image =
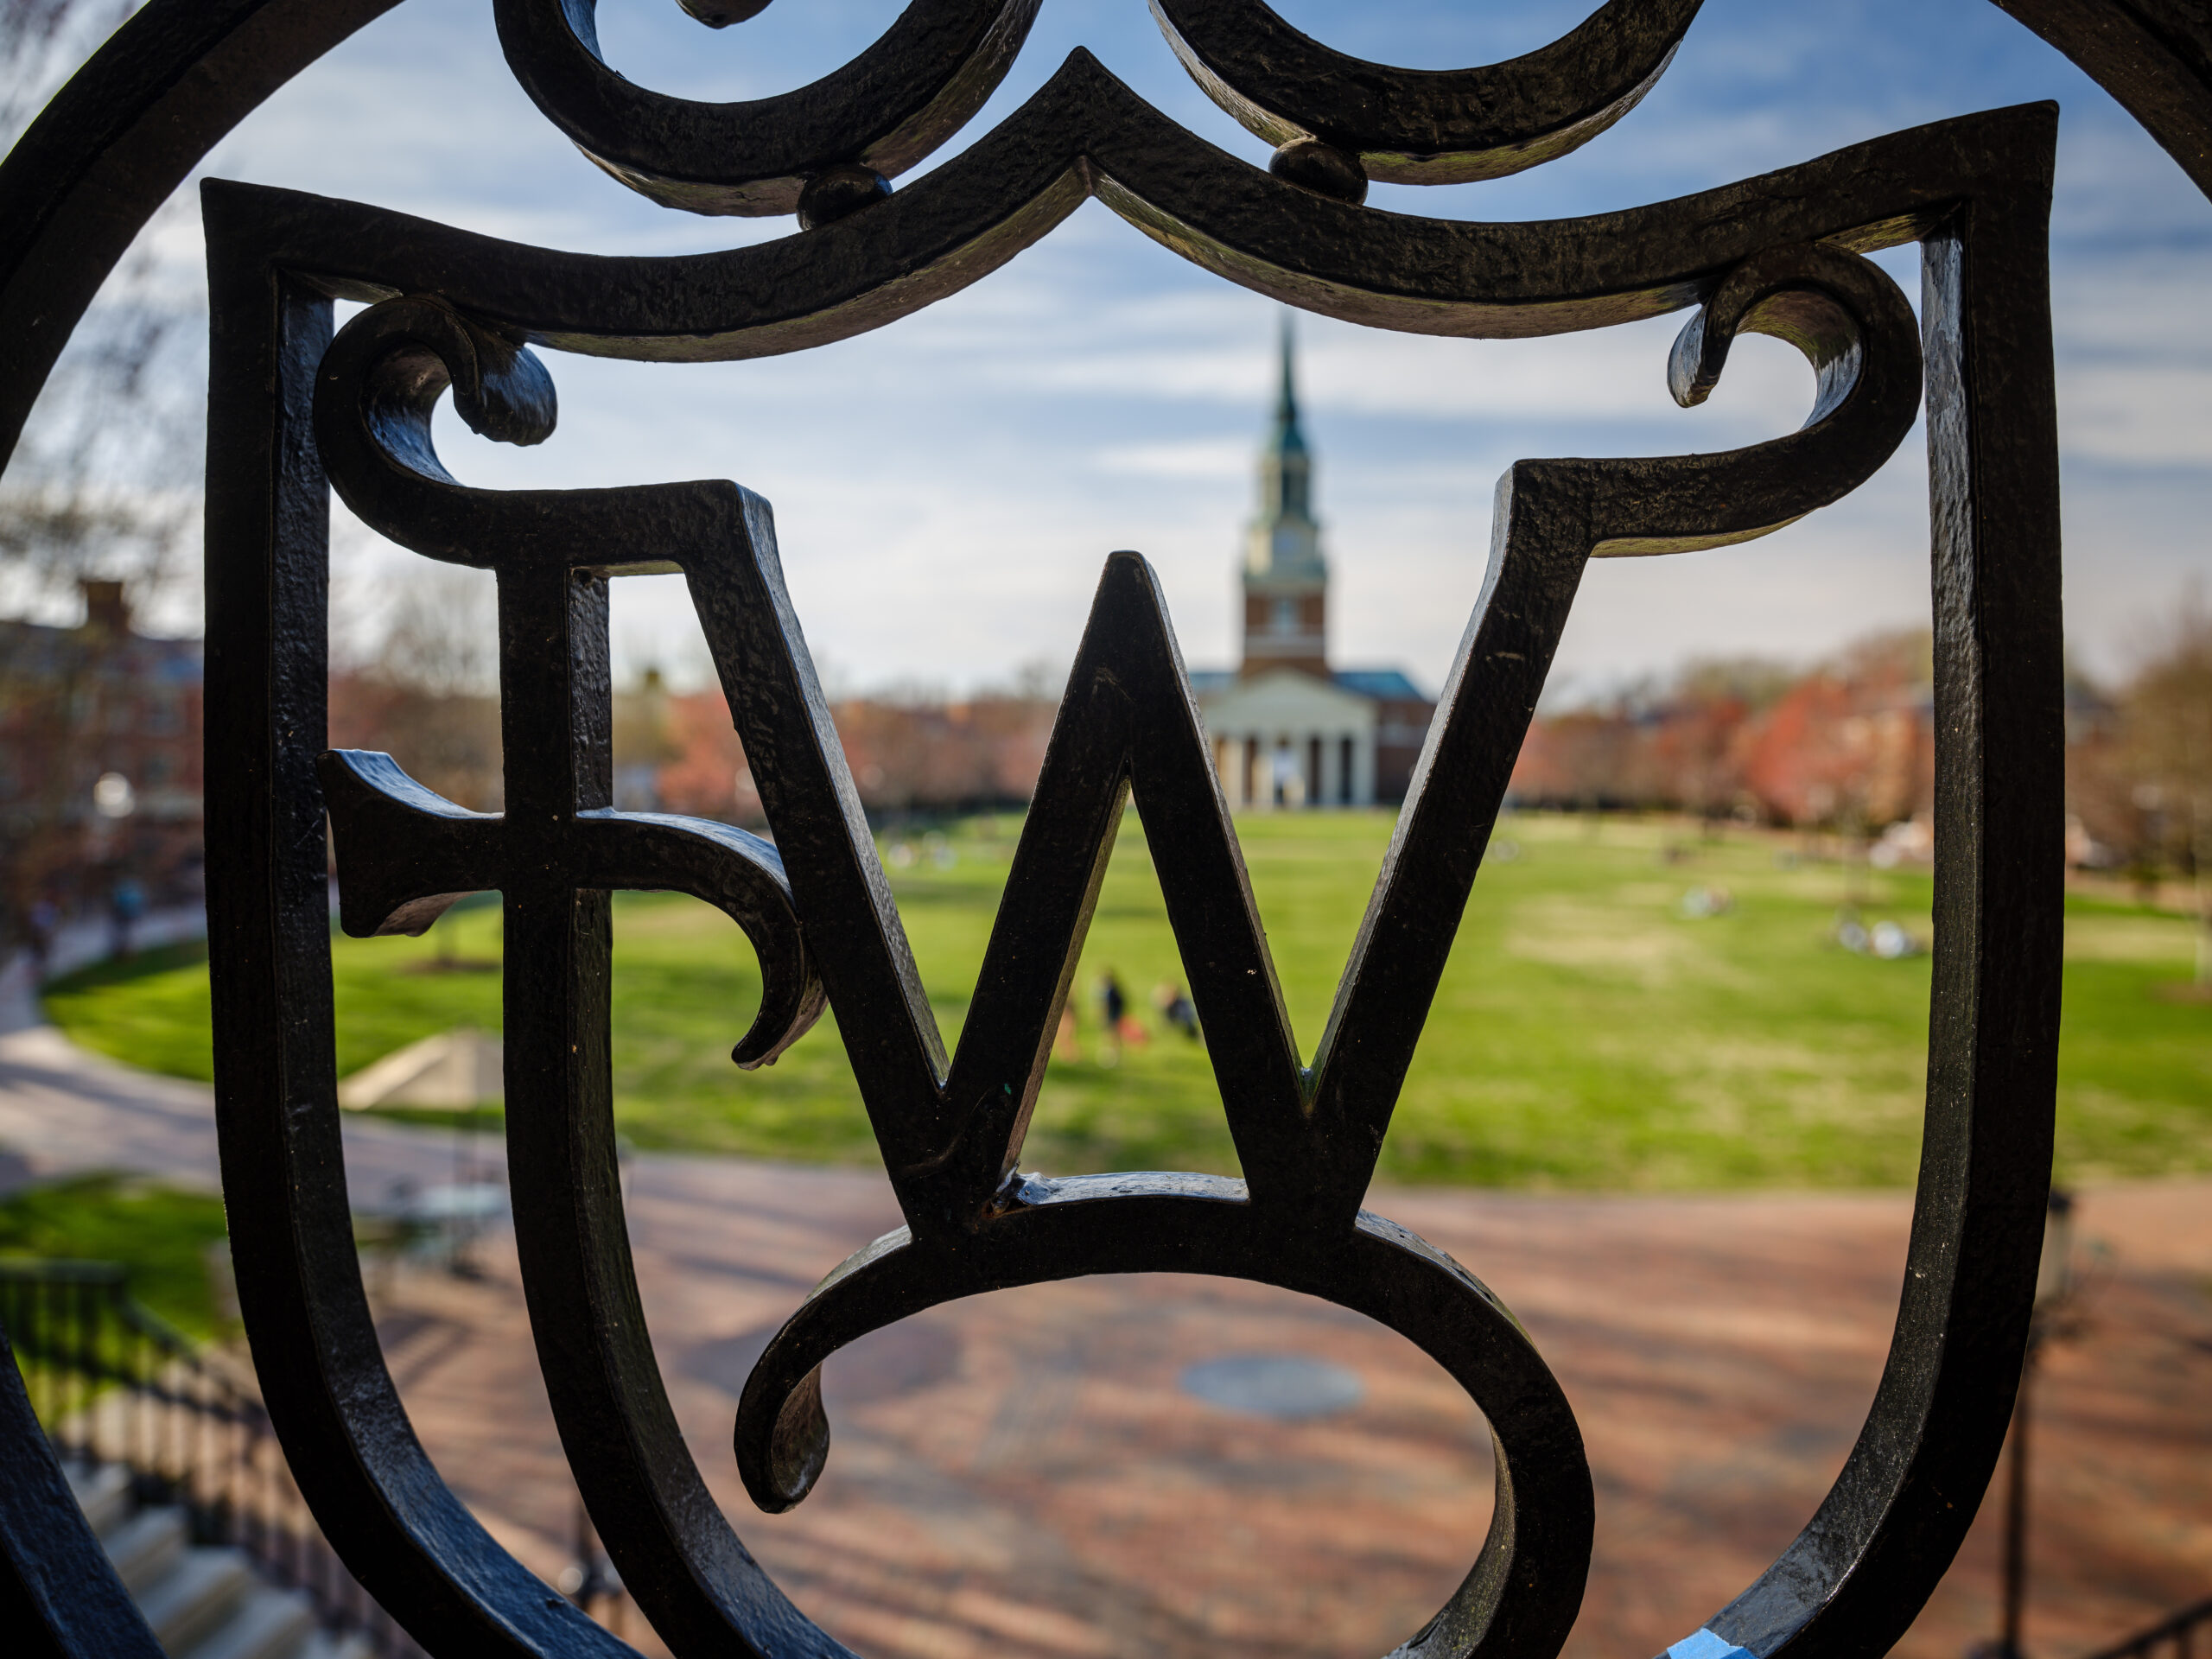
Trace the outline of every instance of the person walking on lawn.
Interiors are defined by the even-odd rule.
[[[1101,1053],[1101,1064],[1109,1066],[1118,1065],[1122,1052],[1122,1023],[1127,1009],[1126,998],[1114,969],[1109,966],[1101,976],[1097,992],[1105,1037]]]

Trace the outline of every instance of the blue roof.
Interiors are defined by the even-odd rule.
[[[1332,677],[1336,684],[1343,690],[1378,700],[1400,701],[1428,701],[1425,696],[1402,671],[1395,668],[1336,670]]]
[[[1373,696],[1378,703],[1427,703],[1430,696],[1405,676],[1403,668],[1339,668],[1329,676],[1339,690],[1346,690],[1355,696]],[[1244,677],[1232,668],[1185,668],[1190,677],[1190,690],[1199,693],[1225,690]]]
[[[1331,678],[1339,690],[1378,701],[1430,701],[1401,669],[1388,668],[1334,671]],[[1193,693],[1202,694],[1228,690],[1242,677],[1238,671],[1217,669],[1195,669],[1185,671]]]

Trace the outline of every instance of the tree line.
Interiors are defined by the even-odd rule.
[[[1674,676],[1537,718],[1514,772],[1513,797],[1521,805],[1581,810],[1671,810],[1715,824],[1735,821],[1821,831],[1862,847],[1897,825],[1929,826],[1934,812],[1936,708],[1929,635],[1923,630],[1876,634],[1808,669],[1758,658],[1695,661]],[[2138,646],[2132,666],[2107,683],[2072,668],[2064,686],[2069,865],[2125,876],[2145,901],[2185,902],[2199,918],[2198,979],[2212,984],[2212,611],[2192,592]],[[1927,846],[1925,832],[1903,844]]]

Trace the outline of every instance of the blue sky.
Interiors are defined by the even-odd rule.
[[[441,443],[462,477],[497,486],[730,476],[774,503],[789,576],[815,651],[842,683],[969,686],[1071,656],[1103,554],[1135,546],[1160,567],[1192,663],[1230,661],[1232,569],[1268,399],[1275,307],[1177,260],[1094,203],[1014,264],[933,309],[839,346],[750,364],[670,367],[549,357],[563,398],[561,430],[538,450],[501,449],[447,423]],[[1629,118],[1566,161],[1500,182],[1435,189],[1377,188],[1374,206],[1462,218],[1520,219],[1597,212],[1731,181],[1890,130],[1980,108],[2054,97],[2063,109],[2054,265],[2063,446],[2069,638],[2084,662],[2115,669],[2206,563],[2201,527],[2212,517],[2212,345],[2195,298],[2212,287],[2212,207],[2110,99],[1987,0],[1709,0],[1667,77]],[[1445,341],[1302,319],[1305,390],[1334,585],[1334,655],[1344,664],[1399,664],[1435,685],[1479,587],[1494,480],[1517,456],[1712,449],[1789,430],[1808,408],[1810,375],[1782,346],[1752,340],[1709,406],[1681,412],[1665,396],[1663,361],[1680,319],[1548,342]],[[702,219],[652,207],[585,162],[516,88],[498,51],[487,0],[409,0],[281,92],[225,143],[206,170],[381,204],[541,245],[631,253],[698,250],[791,233],[791,221]],[[1562,646],[1554,690],[1591,691],[1703,652],[1821,653],[1866,630],[1926,618],[1925,479],[1917,440],[1852,500],[1750,547],[1595,567]],[[749,98],[803,84],[856,52],[896,15],[887,0],[779,0],[753,22],[710,33],[667,0],[608,0],[600,22],[609,60],[638,82],[696,99]],[[1208,102],[1176,65],[1141,0],[1049,0],[1007,83],[946,156],[1002,118],[1080,43],[1176,119],[1255,162],[1266,149]],[[1497,60],[1565,33],[1593,1],[1386,5],[1287,0],[1283,15],[1341,50],[1422,68]],[[679,583],[656,578],[622,584],[615,632],[625,661],[696,671],[699,652]],[[340,524],[342,624],[365,629],[407,556]],[[178,215],[162,233],[181,262],[196,257],[191,220]],[[1910,252],[1887,261],[1915,292]]]

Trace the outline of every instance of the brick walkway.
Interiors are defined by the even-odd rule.
[[[1383,1653],[1413,1633],[1464,1574],[1488,1522],[1490,1457],[1473,1408],[1426,1358],[1356,1316],[1260,1287],[1199,1280],[1106,1279],[1008,1293],[938,1310],[857,1344],[825,1374],[836,1444],[819,1489],[791,1516],[760,1516],[739,1488],[728,1442],[737,1388],[766,1337],[825,1270],[898,1219],[880,1177],[709,1159],[638,1159],[627,1183],[642,1284],[671,1394],[700,1465],[741,1534],[806,1609],[870,1659],[1358,1656]],[[1375,1193],[1370,1205],[1415,1228],[1484,1277],[1520,1315],[1568,1392],[1587,1440],[1599,1503],[1596,1560],[1571,1659],[1643,1659],[1696,1628],[1794,1536],[1843,1460],[1879,1373],[1902,1268],[1908,1210],[1903,1198],[1559,1198],[1427,1190]],[[2089,1192],[2078,1234],[2110,1252],[2091,1274],[2084,1334],[2050,1355],[2039,1395],[2031,1651],[2039,1659],[2082,1656],[2212,1589],[2212,1179]],[[576,1505],[535,1365],[509,1237],[485,1240],[480,1281],[407,1271],[378,1296],[391,1364],[426,1445],[495,1534],[549,1579],[571,1561]],[[216,1160],[208,1091],[97,1060],[24,1015],[0,1022],[0,1141],[35,1174],[107,1166],[213,1183]],[[1365,1397],[1341,1414],[1293,1423],[1210,1407],[1177,1387],[1192,1362],[1248,1353],[1308,1355],[1356,1371]],[[1993,1506],[1902,1652],[1909,1659],[1952,1659],[1994,1630],[1997,1544]],[[352,1120],[346,1146],[356,1205],[454,1176],[450,1141]],[[656,1652],[632,1611],[626,1633]]]
[[[872,1659],[1033,1656],[1379,1655],[1412,1635],[1463,1574],[1488,1522],[1490,1457],[1476,1413],[1440,1371],[1397,1338],[1340,1311],[1259,1287],[1192,1279],[1115,1278],[1012,1292],[942,1309],[871,1338],[830,1363],[824,1380],[836,1443],[817,1491],[788,1516],[760,1516],[739,1487],[728,1444],[736,1390],[765,1338],[821,1272],[896,1219],[881,1182],[853,1173],[647,1158],[633,1166],[630,1204],[645,1296],[677,1408],[702,1470],[742,1536],[810,1614]],[[1571,1395],[1598,1481],[1599,1535],[1590,1592],[1569,1655],[1641,1659],[1695,1629],[1794,1536],[1845,1457],[1879,1370],[1902,1268],[1907,1205],[1891,1196],[1602,1200],[1427,1192],[1378,1192],[1370,1205],[1416,1228],[1484,1276],[1522,1317]],[[2212,1181],[2109,1189],[2085,1198],[2080,1236],[2102,1243],[2082,1338],[2051,1355],[2039,1396],[2031,1648],[2039,1656],[2082,1655],[2205,1593],[2212,1576]],[[404,1274],[384,1301],[396,1373],[426,1444],[498,1535],[548,1575],[568,1561],[575,1504],[528,1342],[510,1239],[488,1240],[482,1281]],[[1303,1354],[1351,1369],[1366,1387],[1357,1406],[1291,1422],[1207,1406],[1177,1387],[1192,1362],[1247,1353]],[[1997,1550],[1993,1505],[1901,1654],[1951,1659],[1993,1630]]]

